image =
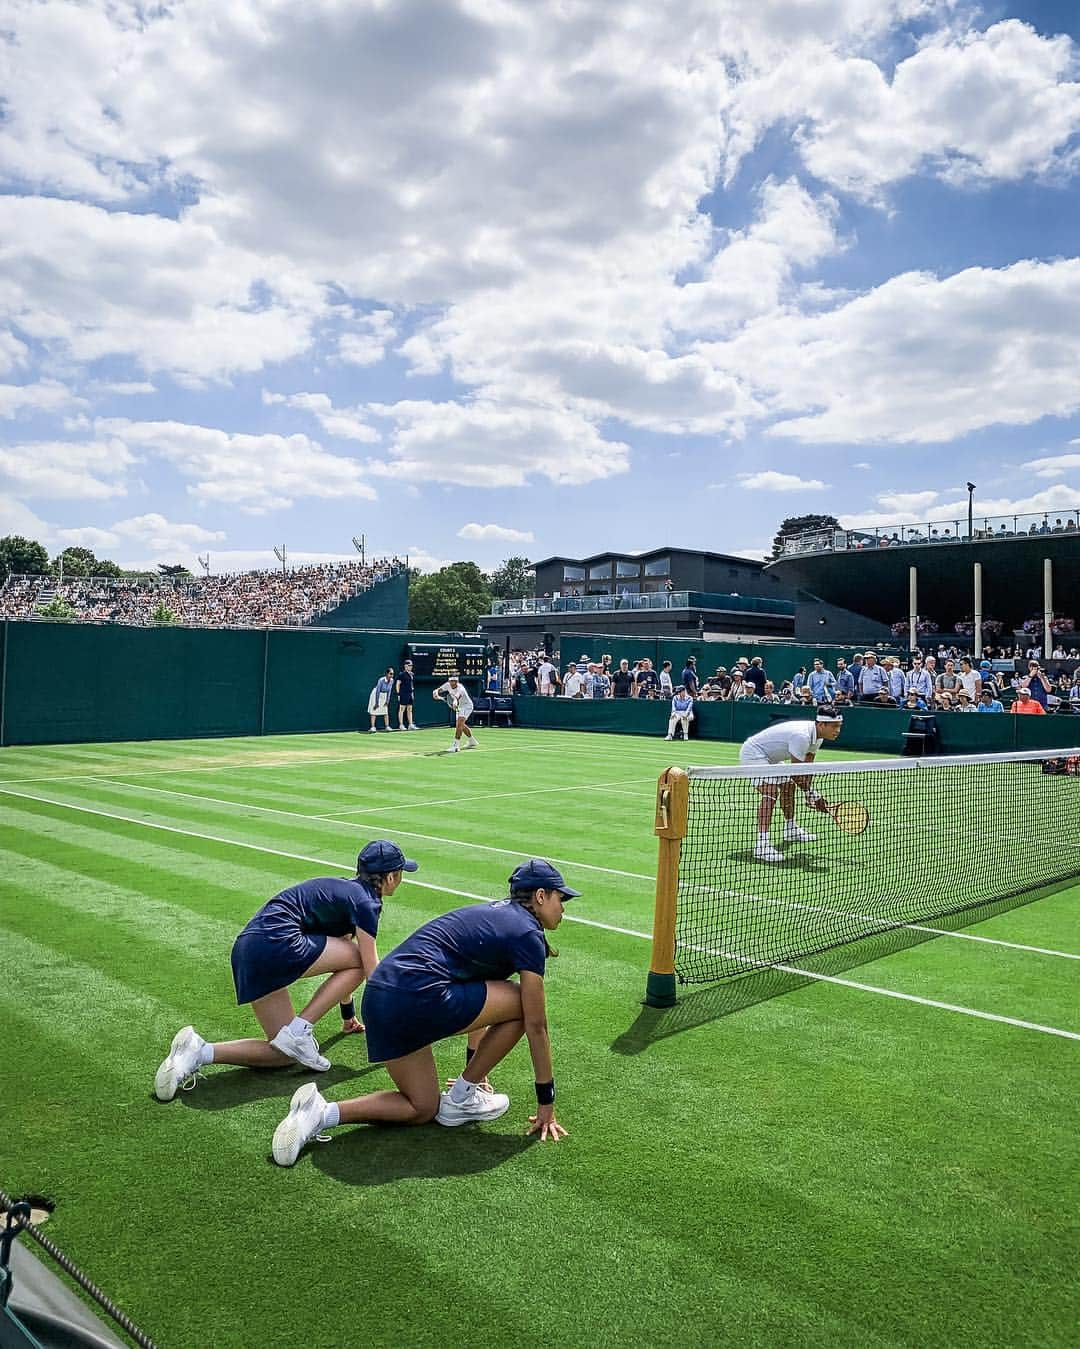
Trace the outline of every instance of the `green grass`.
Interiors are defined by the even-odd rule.
[[[342,1129],[286,1172],[269,1162],[269,1139],[301,1075],[212,1068],[201,1086],[166,1106],[152,1100],[153,1072],[181,1024],[218,1039],[253,1033],[250,1011],[235,1006],[227,957],[234,935],[266,897],[300,878],[349,867],[366,838],[394,837],[423,867],[385,907],[381,950],[464,896],[498,897],[516,859],[533,853],[563,859],[566,877],[586,893],[569,911],[579,918],[644,934],[651,924],[654,781],[674,747],[638,738],[523,731],[483,732],[481,753],[431,758],[445,731],[403,737],[343,735],[0,750],[0,1188],[51,1194],[57,1205],[49,1232],[162,1346],[439,1345],[479,1334],[495,1345],[1064,1345],[1076,1342],[1078,1041],[838,984],[769,974],[686,992],[671,1013],[641,1009],[649,946],[638,936],[565,922],[547,981],[564,1143],[534,1146],[520,1135],[532,1095],[528,1052],[520,1045],[495,1075],[513,1101],[509,1115],[484,1129]],[[832,969],[853,982],[1079,1033],[1075,960],[945,937],[917,941],[913,935],[834,953]],[[1004,941],[1080,953],[1076,887],[998,912],[967,930]],[[321,1029],[333,1066],[320,1085],[334,1099],[386,1085],[358,1037],[334,1038],[335,1013]],[[695,762],[732,762],[735,746],[698,743]],[[440,1046],[440,1067],[457,1069],[461,1045]]]

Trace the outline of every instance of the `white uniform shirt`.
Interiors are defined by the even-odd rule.
[[[455,712],[458,716],[467,718],[473,710],[472,701],[464,685],[459,682],[456,688],[452,687],[448,682],[440,686],[438,692]]]
[[[740,749],[740,762],[763,762],[778,764],[792,757],[803,761],[821,745],[822,739],[817,735],[816,723],[812,721],[792,720],[777,723],[769,726],[749,738]]]
[[[554,683],[554,677],[557,673],[556,668],[550,661],[543,661],[538,668],[538,675],[541,688],[548,688]]]

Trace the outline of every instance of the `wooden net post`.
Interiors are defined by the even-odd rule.
[[[675,937],[678,879],[682,841],[687,832],[689,789],[689,777],[683,769],[672,767],[661,774],[658,781],[654,830],[659,840],[651,967],[648,975],[645,1004],[654,1007],[671,1007],[676,1003],[675,958]]]

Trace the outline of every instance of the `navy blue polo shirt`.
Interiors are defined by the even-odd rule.
[[[521,905],[505,899],[492,904],[480,903],[453,910],[423,925],[383,959],[369,980],[369,984],[423,991],[439,988],[449,982],[460,983],[509,978],[514,972],[529,971],[544,976],[547,946],[539,920]]]
[[[358,928],[373,938],[377,937],[382,901],[366,883],[355,878],[316,878],[288,888],[271,899],[253,917],[240,935],[251,933],[281,935],[295,933],[298,927],[302,933],[346,937]]]

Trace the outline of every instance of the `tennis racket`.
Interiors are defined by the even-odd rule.
[[[853,801],[842,801],[826,807],[826,811],[840,830],[851,835],[861,835],[867,828],[870,822],[870,813],[863,804]]]

